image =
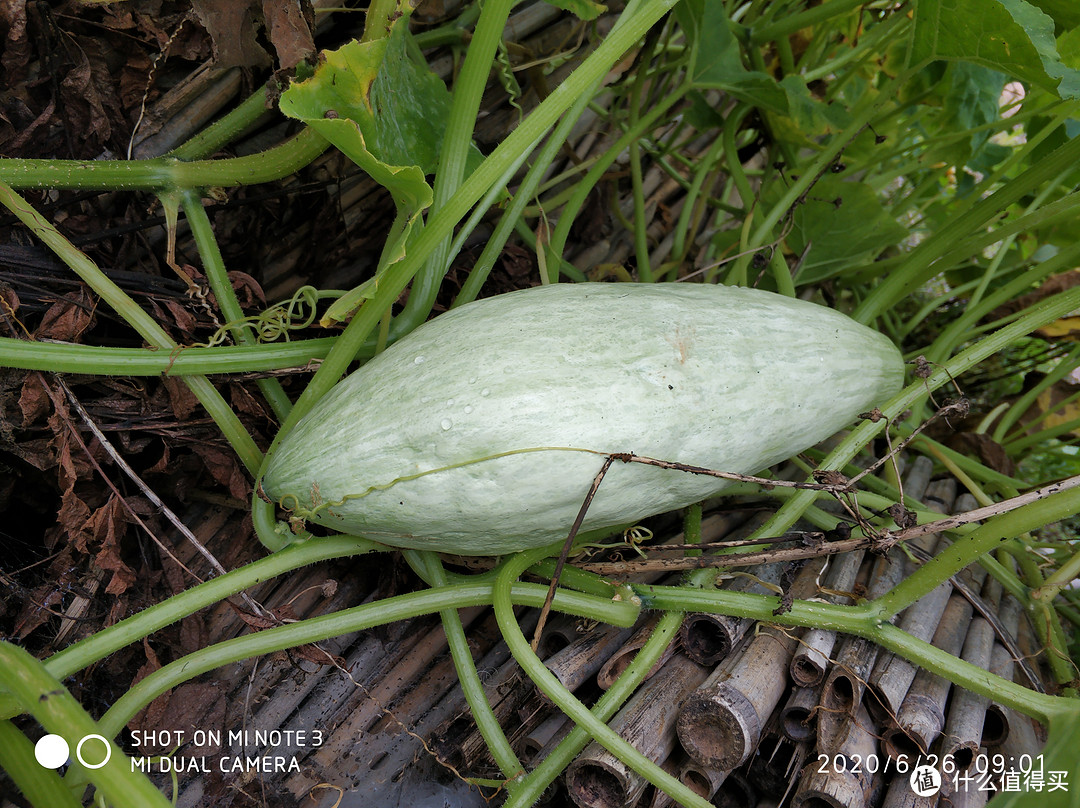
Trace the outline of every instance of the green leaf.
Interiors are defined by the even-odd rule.
[[[569,11],[582,20],[588,21],[596,18],[607,11],[607,6],[592,0],[545,0],[550,4],[565,11]]]
[[[1077,28],[1080,24],[1080,4],[1073,0],[1030,0],[1034,5],[1053,18],[1059,32]]]
[[[691,75],[694,86],[704,89],[720,89],[742,100],[759,107],[782,114],[788,114],[787,93],[771,76],[761,72],[747,70],[742,63],[739,45],[732,32],[722,4],[713,0],[684,0],[674,10],[690,44],[693,52]]]
[[[1000,114],[1000,99],[1006,76],[1000,72],[983,66],[966,62],[958,62],[950,65],[947,75],[946,89],[943,102],[945,116],[940,125],[944,131],[955,131],[970,130],[997,120]],[[967,142],[958,143],[954,153],[948,156],[942,155],[939,159],[958,165],[966,165],[986,144],[991,133],[987,130],[972,133]]]
[[[1080,98],[1080,71],[1067,67],[1059,57],[1054,36],[1054,20],[1040,9],[1025,0],[917,0],[912,37],[911,58],[916,63],[938,59],[973,62],[1053,91],[1061,98]]]
[[[379,262],[378,274],[404,256],[406,244],[423,210],[432,204],[433,192],[424,175],[435,172],[450,105],[450,94],[439,77],[408,59],[405,48],[406,18],[397,19],[388,37],[366,42],[353,41],[340,48],[323,54],[323,60],[310,79],[294,83],[281,97],[280,108],[286,114],[304,121],[337,147],[372,178],[390,192],[397,210],[397,217]],[[337,301],[324,316],[323,324],[346,319],[367,295],[358,288]]]
[[[882,205],[873,189],[864,183],[847,181],[825,175],[813,186],[805,202],[796,208],[791,231],[787,239],[787,246],[800,256],[810,246],[796,280],[800,286],[833,276],[852,266],[860,266],[886,248],[904,239],[909,232],[891,218]]]

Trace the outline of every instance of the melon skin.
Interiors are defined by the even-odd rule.
[[[755,473],[820,442],[895,394],[903,384],[903,358],[888,338],[831,309],[760,290],[703,284],[624,284],[582,283],[536,287],[474,302],[431,319],[339,383],[282,441],[261,481],[263,493],[303,518],[342,532],[365,536],[389,545],[469,555],[498,555],[549,544],[565,538],[607,453],[628,453],[737,473]],[[612,465],[591,504],[581,530],[620,525],[697,502],[722,490],[724,480],[618,461]]]

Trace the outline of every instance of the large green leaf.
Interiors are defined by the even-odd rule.
[[[847,268],[860,265],[884,249],[904,239],[909,232],[888,215],[873,189],[863,183],[842,180],[836,177],[824,176],[815,184],[806,200],[795,209],[787,244],[797,254],[806,254],[796,280],[799,285],[815,282],[836,274]]]
[[[1080,98],[1080,72],[1063,64],[1057,52],[1054,19],[1026,0],[917,0],[911,52],[914,63],[938,59],[973,62],[1056,92],[1061,98]]]
[[[397,210],[395,225],[380,259],[380,272],[403,256],[408,239],[423,210],[432,204],[433,192],[424,175],[435,172],[450,104],[449,92],[439,77],[409,59],[405,49],[406,17],[397,19],[388,37],[366,42],[353,41],[335,51],[325,52],[321,63],[309,79],[294,83],[281,97],[280,108],[286,114],[304,121],[326,138],[390,193]],[[323,322],[346,319],[370,293],[370,285],[353,290],[333,305]]]

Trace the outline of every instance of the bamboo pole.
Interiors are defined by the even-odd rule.
[[[667,759],[676,746],[675,724],[683,699],[705,680],[710,671],[679,653],[671,657],[661,670],[645,683],[610,722],[611,728],[631,743],[644,755],[656,763]],[[599,744],[594,741],[571,763],[566,772],[567,789],[576,804],[584,808],[623,808],[634,804],[644,791],[647,784],[645,779]]]
[[[797,642],[796,634],[762,624],[750,644],[730,671],[718,670],[694,693],[686,700],[677,723],[679,738],[690,757],[703,765],[730,771],[747,759],[759,741],[766,722],[787,690],[788,667]],[[797,598],[815,590],[820,562],[805,565],[791,589]]]
[[[945,721],[944,708],[951,686],[949,680],[924,670],[919,670],[906,695],[896,718],[898,726],[885,734],[883,744],[886,753],[893,757],[905,754],[911,759],[928,752],[932,744],[940,734]],[[960,654],[971,620],[972,605],[960,595],[952,595],[932,639],[933,645],[953,655]]]
[[[818,708],[821,700],[824,682],[820,682],[816,687],[795,687],[779,713],[779,726],[786,737],[795,742],[809,742],[815,737]]]
[[[680,628],[680,639],[685,653],[700,664],[715,665],[729,654],[753,623],[751,619],[725,615],[693,613],[686,616]],[[767,595],[770,591],[746,576],[737,576],[726,582],[725,588],[735,591],[743,591]],[[779,580],[781,569],[780,564],[757,565],[747,571],[763,581],[776,585]],[[739,529],[731,533],[731,540],[745,539],[767,521],[767,515],[763,514],[752,518]]]
[[[879,771],[873,771],[869,761],[878,760],[878,745],[875,731],[865,707],[860,705],[854,721],[848,722],[846,735],[839,743],[837,753],[828,756],[827,760],[815,759],[803,769],[798,786],[792,800],[793,808],[818,808],[825,805],[834,808],[863,808],[877,801],[871,798],[876,785],[879,789],[882,781]]]
[[[628,640],[612,654],[597,673],[597,683],[604,690],[608,689],[631,663],[638,652],[650,637],[660,616],[655,614],[647,617]],[[657,661],[647,675],[646,679],[656,675],[675,651],[673,642]]]
[[[974,693],[965,689],[957,689],[952,698],[943,734],[941,754],[951,757],[959,770],[966,771],[971,767],[981,745],[990,702],[989,698]],[[970,624],[961,654],[962,659],[989,671],[994,645],[994,628],[986,619],[976,616]],[[1000,583],[992,578],[987,580],[982,594],[983,600],[997,611],[1002,591]]]
[[[820,753],[831,754],[837,750],[841,741],[847,735],[845,726],[853,720],[862,701],[868,675],[878,655],[878,646],[866,638],[849,636],[842,642],[834,664],[827,674],[823,687],[817,722],[817,743]]]
[[[807,631],[793,656],[790,667],[790,675],[796,685],[802,687],[813,687],[823,683],[831,654],[836,641],[836,632],[832,630],[815,628]],[[838,604],[852,602],[852,598],[846,595],[852,592],[865,552],[860,550],[846,553],[830,561],[824,584],[826,601]]]
[[[867,681],[876,697],[867,703],[872,714],[879,720],[897,713],[909,688],[919,669],[904,658],[891,653],[879,655]],[[933,636],[953,589],[952,584],[946,581],[903,612],[898,624],[901,629],[919,639],[929,641]],[[956,481],[950,479],[929,484],[923,498],[925,504],[931,509],[944,514],[950,512],[955,498]],[[910,542],[922,550],[931,553],[939,538],[938,534],[927,534]]]
[[[983,734],[983,742],[989,749],[1001,746],[1008,738],[1014,718],[1012,711],[995,702],[988,705]],[[999,620],[1006,631],[1016,638],[1022,621],[1022,604],[1009,594],[1003,594],[998,612]],[[1013,677],[1016,664],[1010,652],[999,642],[994,642],[988,671],[1011,681]]]
[[[620,650],[631,636],[633,629],[604,625],[600,625],[582,634],[547,659],[544,663],[567,689],[573,692],[591,678],[597,675],[610,658]]]

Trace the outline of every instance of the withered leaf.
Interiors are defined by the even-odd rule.
[[[177,420],[182,421],[189,417],[198,405],[198,400],[185,383],[181,380],[174,377],[164,377],[163,382],[168,395],[170,406]]]
[[[34,332],[35,336],[40,339],[51,339],[70,342],[78,342],[80,335],[93,324],[95,307],[95,303],[85,288],[80,286],[78,290],[66,294],[50,306],[43,317],[41,322]]]
[[[235,455],[231,452],[209,444],[195,444],[193,448],[203,461],[206,467],[217,482],[227,487],[231,496],[240,499],[246,499],[249,492],[249,483]]]
[[[314,11],[309,0],[299,2],[283,3],[278,0],[263,0],[262,9],[271,42],[277,54],[279,66],[286,70],[290,70],[298,64],[315,53],[312,31],[314,20]]]
[[[269,66],[272,60],[258,42],[258,13],[250,0],[246,2],[233,2],[229,0],[193,0],[192,7],[199,20],[211,37],[216,65],[220,69],[236,66],[248,67]]]
[[[22,415],[22,427],[26,427],[32,424],[49,411],[51,404],[51,400],[38,373],[28,373],[22,386],[18,402]]]

